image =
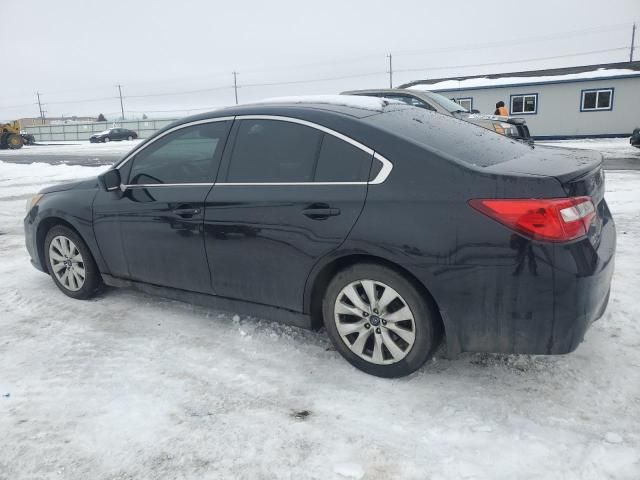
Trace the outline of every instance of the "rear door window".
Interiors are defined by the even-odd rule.
[[[231,158],[226,177],[226,181],[230,183],[279,183],[312,182],[322,135],[319,130],[307,126],[279,120],[242,120],[238,129]]]
[[[333,135],[321,131],[315,128],[286,121],[257,119],[259,120],[241,120],[235,136],[233,151],[227,167],[227,173],[220,176],[228,183],[257,183],[364,182],[368,181],[373,155]]]
[[[133,160],[133,164],[131,168],[129,184],[171,184],[194,183],[213,183],[219,164],[221,152],[227,137],[230,126],[230,121],[209,123],[182,128],[161,138],[138,153]]]

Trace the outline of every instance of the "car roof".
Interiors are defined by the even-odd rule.
[[[411,108],[401,102],[396,102],[385,99],[337,95],[318,95],[320,96],[297,97],[283,97],[218,109],[213,111],[199,114],[179,120],[174,125],[213,118],[229,116],[252,115],[288,115],[294,117],[304,118],[314,113],[331,113],[356,119],[360,119],[400,109]]]

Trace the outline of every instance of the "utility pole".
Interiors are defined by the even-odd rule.
[[[635,37],[636,25],[634,21],[632,29],[631,45],[630,50],[630,62],[633,62],[634,48]]]
[[[388,53],[387,57],[389,60],[389,72],[388,70],[389,76],[389,88],[393,88],[393,72],[392,59],[392,55]]]
[[[237,83],[237,72],[233,70],[234,84],[235,102],[236,106],[238,103],[238,97],[237,88],[238,90]]]
[[[120,101],[121,109],[121,118],[123,121],[125,117],[124,114],[123,99],[121,85],[119,84],[117,85],[119,92]]]
[[[40,114],[41,124],[44,125],[45,123],[44,111],[43,110],[39,92],[36,92]]]

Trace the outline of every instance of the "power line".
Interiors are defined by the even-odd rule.
[[[237,103],[239,87],[264,87],[319,83],[384,75],[385,71],[372,71],[361,73],[317,78],[249,83],[239,86],[237,77],[238,72],[234,71],[234,85],[220,85],[206,88],[135,95],[127,95],[126,98],[140,98],[167,97],[211,92],[233,88]],[[402,72],[418,72],[488,66],[504,65],[572,57],[627,50],[628,46],[582,52],[507,61],[490,62],[471,64],[399,69],[393,70],[392,54],[387,54],[388,65],[389,85],[393,86],[393,73]],[[557,34],[543,35],[509,42],[509,45],[542,41],[558,38],[577,36],[595,32],[610,31],[627,23],[572,31]],[[394,52],[394,55],[416,55],[451,51],[463,49],[468,50],[500,46],[505,42],[491,42],[466,46],[456,46],[437,48],[427,50]],[[87,98],[79,100],[63,100],[46,102],[50,105],[66,105],[105,101],[120,98],[121,112],[124,116],[122,85],[118,84],[119,97],[111,97]],[[332,64],[355,60],[351,59],[340,59],[329,62],[310,63],[305,66]],[[6,109],[31,107],[34,103],[26,103],[21,105],[0,106]],[[634,22],[632,33],[632,43],[630,49],[630,60],[633,59],[635,28]],[[275,67],[267,70],[282,70],[288,67]],[[356,58],[373,58],[373,56],[363,57]]]
[[[0,108],[8,109],[17,108],[30,107],[34,105],[37,105],[37,102],[32,102],[30,103],[23,104],[17,105],[0,105]]]
[[[80,100],[60,101],[48,102],[48,104],[55,105],[75,104],[78,103],[87,103],[101,101],[117,99],[119,97],[112,96],[108,96],[110,97],[93,98]]]
[[[297,80],[274,82],[255,83],[240,85],[243,87],[274,86],[278,86],[298,84],[318,83],[321,82],[356,78],[367,77],[369,76],[385,74],[385,71],[376,71],[367,73],[321,78],[313,79],[301,80]]]
[[[514,45],[519,45],[529,43],[534,43],[542,41],[554,40],[560,38],[568,38],[575,37],[590,33],[602,32],[616,30],[622,27],[628,27],[628,23],[620,24],[578,30],[567,32],[529,37],[518,40],[501,41],[453,46],[419,50],[399,51],[393,52],[399,56],[420,55],[430,53],[441,53],[462,50],[464,51],[498,47],[510,47]]]
[[[542,41],[553,40],[559,38],[569,38],[587,34],[614,30],[623,27],[627,27],[630,23],[619,23],[598,27],[594,27],[552,34],[542,35],[515,40],[482,43],[478,43],[458,45],[428,49],[416,50],[395,51],[394,55],[402,56],[407,55],[419,55],[431,53],[435,53],[448,52],[462,50],[466,51],[504,46],[505,47],[527,43],[534,43],[538,41]],[[288,69],[328,65],[333,65],[339,63],[350,63],[361,60],[377,59],[381,57],[375,53],[370,55],[362,56],[345,57],[338,59],[316,62],[300,64],[289,64],[260,69],[243,69],[243,73],[253,73],[277,70],[284,70]]]
[[[620,47],[608,49],[596,50],[578,53],[541,57],[515,60],[474,64],[458,65],[454,65],[435,67],[414,68],[408,69],[401,69],[395,71],[397,72],[415,72],[419,71],[442,70],[473,67],[502,65],[505,64],[523,63],[527,62],[563,58],[588,55],[629,49],[625,46],[626,47]]]
[[[231,86],[227,85],[220,86],[202,89],[181,91],[167,92],[150,94],[134,95],[128,95],[124,98],[137,98],[158,97],[165,96],[184,95],[198,93],[205,93],[213,91],[234,88]]]

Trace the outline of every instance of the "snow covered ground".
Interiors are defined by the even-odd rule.
[[[104,165],[111,164],[122,157],[143,140],[134,140],[132,141],[115,141],[107,143],[91,143],[87,141],[67,142],[50,142],[46,144],[25,146],[18,150],[0,150],[0,161],[7,161],[27,164],[37,162],[44,162],[54,164],[85,165]]]
[[[576,352],[558,357],[465,354],[455,361],[438,357],[414,375],[400,380],[377,379],[355,370],[334,351],[325,335],[158,298],[127,290],[109,290],[93,301],[75,301],[61,294],[47,276],[31,267],[23,244],[22,221],[27,197],[44,185],[96,174],[105,168],[36,164],[0,164],[0,478],[108,479],[151,478],[226,478],[509,479],[640,479],[640,267],[640,171],[607,173],[607,197],[619,230],[618,254],[611,301],[604,317],[593,326]]]
[[[636,147],[631,146],[629,142],[629,138],[591,138],[587,139],[566,140],[546,141],[538,141],[535,145],[544,145],[570,148],[596,150],[601,152],[605,160],[613,158],[628,158],[636,160],[640,163],[640,149]]]

